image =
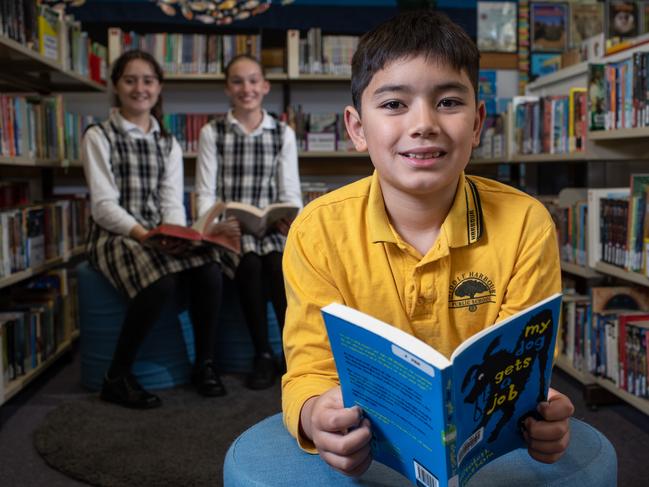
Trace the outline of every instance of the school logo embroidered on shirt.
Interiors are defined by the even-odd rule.
[[[463,273],[452,281],[449,290],[449,308],[453,309],[468,307],[469,312],[475,312],[478,306],[487,303],[493,303],[496,295],[493,281],[487,275],[477,272]]]

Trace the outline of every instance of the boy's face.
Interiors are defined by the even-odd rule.
[[[483,103],[476,106],[474,89],[465,71],[458,72],[449,65],[417,56],[394,61],[376,73],[362,94],[360,115],[352,106],[345,109],[345,123],[358,152],[367,150],[378,173],[385,196],[386,190],[404,195],[421,196],[454,191],[459,175],[468,163],[472,149],[478,145],[485,112]]]

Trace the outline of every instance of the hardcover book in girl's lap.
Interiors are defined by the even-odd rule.
[[[536,415],[537,403],[547,400],[562,296],[557,294],[484,330],[462,343],[453,353],[450,360],[414,336],[351,308],[333,303],[321,309],[324,318],[341,385],[345,407],[359,405],[372,425],[372,455],[374,459],[400,472],[416,485],[427,487],[463,486],[480,468],[496,458],[517,448],[526,447],[521,431],[521,423],[528,415]]]

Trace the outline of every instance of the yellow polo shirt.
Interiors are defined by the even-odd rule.
[[[483,178],[461,175],[453,204],[443,224],[437,241],[424,256],[397,234],[387,216],[376,171],[373,175],[321,197],[308,205],[291,226],[283,259],[288,304],[283,340],[288,370],[282,379],[284,424],[304,449],[312,450],[313,444],[298,435],[301,408],[305,401],[339,384],[320,308],[332,302],[338,302],[362,311],[418,337],[448,357],[460,343],[477,332],[561,290],[559,257],[554,225],[549,214],[540,202],[526,194],[503,184]]]

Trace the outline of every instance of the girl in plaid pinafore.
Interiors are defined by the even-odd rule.
[[[160,91],[163,74],[157,63],[149,54],[139,51],[128,51],[115,62],[111,76],[118,107],[105,122],[90,127],[85,134],[82,145],[84,168],[90,191],[92,218],[87,247],[90,263],[129,299],[128,306],[110,368],[107,372],[101,392],[102,399],[129,407],[148,408],[160,405],[160,398],[142,389],[131,372],[136,354],[149,330],[158,319],[166,302],[172,301],[181,288],[189,290],[189,309],[194,329],[196,345],[196,363],[193,379],[199,393],[208,396],[224,396],[225,390],[213,365],[213,354],[222,283],[219,252],[213,247],[190,247],[172,239],[165,240],[157,247],[144,246],[142,241],[148,231],[162,223],[186,224],[183,198],[182,152],[174,137],[166,133],[160,123],[161,109]],[[238,228],[224,222],[218,230],[238,234]]]
[[[208,210],[216,200],[244,202],[262,208],[279,201],[302,206],[297,160],[297,151],[295,135],[292,129],[269,115],[262,107],[263,98],[269,92],[270,86],[258,61],[250,56],[244,55],[233,58],[226,68],[226,93],[230,99],[232,108],[226,116],[208,123],[201,130],[196,172],[196,189],[199,214]],[[273,385],[277,370],[269,343],[266,304],[269,294],[279,323],[283,329],[286,301],[281,267],[282,253],[290,222],[282,221],[261,238],[246,234],[241,237],[241,257],[233,269],[243,312],[256,352],[253,371],[247,380],[250,389],[262,389]]]

